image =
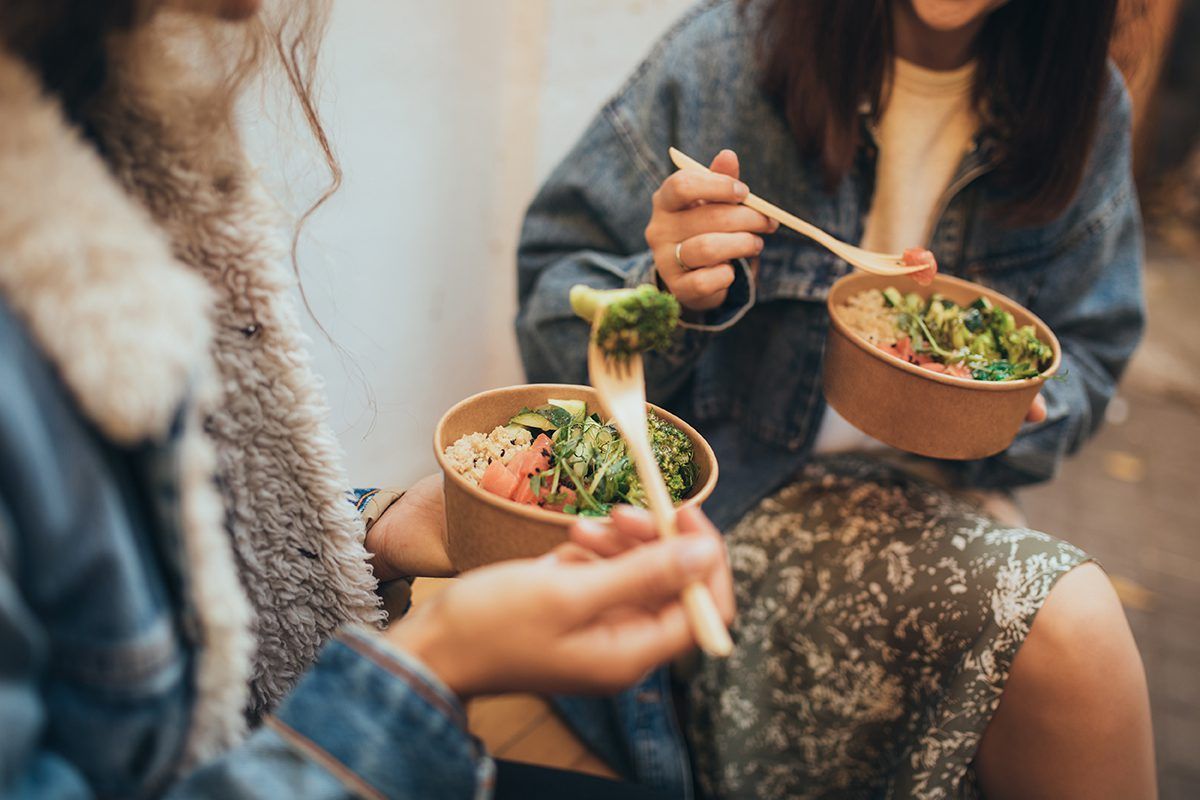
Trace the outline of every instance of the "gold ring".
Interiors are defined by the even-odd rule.
[[[682,242],[678,242],[674,252],[674,257],[677,264],[683,271],[691,271],[692,268],[683,261],[681,256]]]

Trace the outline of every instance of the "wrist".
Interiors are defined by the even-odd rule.
[[[389,556],[385,543],[392,540],[386,534],[390,520],[384,520],[388,512],[404,498],[406,491],[397,489],[374,489],[362,496],[357,504],[363,519],[365,528],[364,547],[370,556],[369,563],[378,582],[382,584],[405,576]]]
[[[406,576],[388,557],[383,543],[389,541],[386,535],[387,523],[377,522],[367,529],[364,541],[364,546],[369,556],[369,562],[376,580],[381,584],[393,581]]]
[[[464,702],[475,693],[472,680],[468,674],[470,658],[463,658],[462,652],[448,641],[444,626],[436,621],[438,600],[434,598],[427,606],[418,609],[388,628],[385,635],[389,642],[420,662],[444,684],[448,689]]]

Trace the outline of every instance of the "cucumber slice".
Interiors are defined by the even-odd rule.
[[[546,418],[557,428],[561,428],[570,425],[574,420],[570,412],[556,406],[550,405],[546,405],[536,408],[535,412]]]
[[[576,420],[582,420],[586,415],[586,403],[581,400],[571,400],[549,399],[548,404],[566,411],[571,414],[572,418]]]
[[[890,307],[897,308],[903,305],[903,297],[899,291],[894,287],[887,287],[882,293],[886,302]]]
[[[558,426],[541,414],[531,411],[523,411],[510,419],[509,425],[518,425],[539,430],[552,431],[556,430]]]
[[[584,443],[594,450],[599,450],[611,443],[615,439],[614,435],[607,426],[597,423],[589,422],[584,424],[584,431],[582,436]]]

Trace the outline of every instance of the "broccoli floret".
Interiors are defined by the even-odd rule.
[[[602,314],[595,331],[596,343],[607,356],[614,358],[626,358],[649,349],[665,349],[670,346],[680,313],[678,301],[671,294],[662,292],[652,285],[646,284],[632,289],[600,290],[583,285],[575,285],[570,292],[570,304],[575,313],[586,320],[593,322],[597,314]]]
[[[974,355],[990,360],[1000,359],[1000,354],[995,337],[990,329],[984,329],[975,335],[970,344],[970,352]]]
[[[1049,346],[1038,339],[1036,331],[1032,325],[1026,325],[1006,334],[1003,340],[1005,349],[1008,355],[1008,360],[1014,364],[1027,364],[1035,368],[1052,357],[1053,352]]]
[[[698,470],[695,463],[694,445],[687,435],[673,425],[651,412],[648,416],[648,421],[651,447],[672,499],[677,502],[684,498],[691,489],[696,481]]]
[[[993,308],[990,313],[990,327],[998,338],[1003,336],[1015,330],[1015,321],[1011,313],[1005,310],[997,308]]]

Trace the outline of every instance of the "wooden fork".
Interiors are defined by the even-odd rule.
[[[651,448],[649,439],[643,363],[640,354],[619,360],[607,358],[595,342],[595,330],[603,316],[603,310],[596,315],[588,350],[588,359],[590,379],[608,414],[618,429],[632,457],[660,536],[667,538],[678,535],[674,506]],[[732,641],[707,586],[699,581],[686,587],[682,595],[683,606],[697,643],[705,653],[718,657],[728,656],[732,650]]]
[[[815,241],[855,267],[874,274],[894,276],[903,275],[927,269],[925,265],[906,265],[901,254],[889,254],[873,252],[842,242],[815,226],[751,193],[741,203],[746,206]],[[669,153],[672,162],[680,169],[696,169],[709,171],[707,167],[671,146]]]

